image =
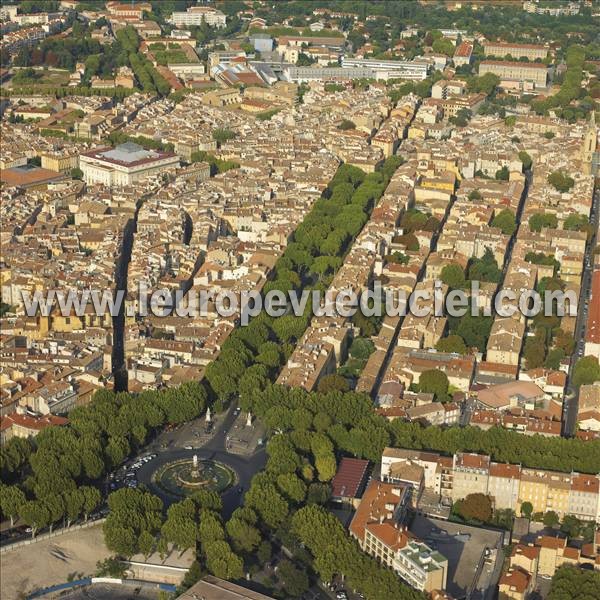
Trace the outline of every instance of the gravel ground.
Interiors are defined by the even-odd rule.
[[[0,568],[2,575],[0,579],[0,597],[4,600],[17,600],[34,590],[66,582],[71,574],[75,579],[95,573],[97,561],[105,559],[110,553],[105,545],[101,525],[69,533],[19,548],[0,556]]]

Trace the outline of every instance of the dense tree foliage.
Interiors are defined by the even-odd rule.
[[[563,565],[557,570],[552,579],[550,592],[548,596],[548,600],[581,600],[596,599],[600,598],[600,573],[593,570],[585,570],[569,565]]]
[[[503,209],[494,217],[491,223],[491,227],[497,227],[501,229],[504,235],[513,235],[517,228],[515,214],[509,209]]]
[[[169,388],[159,391],[147,391],[135,396],[124,393],[115,394],[106,390],[98,391],[89,405],[75,408],[70,414],[70,422],[67,426],[46,428],[33,440],[13,440],[2,449],[1,462],[4,482],[21,481],[1,490],[0,496],[2,513],[8,517],[23,516],[15,498],[22,500],[23,493],[27,501],[27,514],[41,523],[40,527],[51,526],[64,518],[69,523],[80,517],[86,518],[101,502],[100,492],[94,487],[106,473],[118,467],[133,451],[137,451],[144,444],[151,433],[168,423],[182,423],[199,416],[205,407],[206,391],[199,383],[189,381],[178,388]]]
[[[344,576],[348,586],[359,591],[368,598],[396,600],[423,598],[421,594],[405,585],[391,570],[381,568],[375,559],[370,557],[361,551],[356,541],[350,538],[338,519],[326,510],[317,506],[306,506],[298,511],[292,518],[292,529],[294,533],[313,556],[313,565],[323,581],[331,581],[336,574]]]

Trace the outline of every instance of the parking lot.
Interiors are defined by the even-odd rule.
[[[119,468],[116,473],[110,475],[109,489],[113,491],[122,487],[136,488],[138,484],[137,477],[137,472],[142,466],[155,459],[157,455],[153,453],[138,457],[132,461],[129,461]]]
[[[447,591],[454,597],[459,598],[464,597],[467,591],[471,586],[481,590],[475,597],[485,598],[487,594],[496,584],[500,574],[496,564],[502,564],[503,558],[501,549],[503,533],[491,530],[474,527],[418,515],[414,519],[410,527],[410,531],[432,548],[437,550],[448,559],[448,576]],[[478,582],[474,585],[475,576],[477,575],[481,566],[481,573],[478,578]],[[491,549],[486,559],[485,555],[486,548]]]

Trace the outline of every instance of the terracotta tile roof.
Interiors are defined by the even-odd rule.
[[[566,544],[567,542],[566,538],[562,538],[551,536],[539,536],[536,541],[536,544],[542,548],[551,549],[562,549],[566,548]]]
[[[531,575],[522,569],[518,568],[513,568],[502,576],[499,582],[499,586],[508,586],[518,592],[523,594],[527,589],[531,579]]]
[[[407,543],[409,539],[405,532],[404,532],[388,522],[382,523],[370,523],[366,525],[366,529],[381,541],[384,545],[393,550],[397,550],[403,548]]]
[[[534,559],[539,557],[540,552],[540,548],[536,546],[532,546],[521,544],[516,544],[511,553],[511,557],[515,556],[520,555],[524,556],[530,560],[534,560]]]
[[[360,489],[364,483],[367,471],[370,461],[359,459],[343,457],[337,472],[332,481],[332,496],[339,497],[354,498],[358,496]]]
[[[568,558],[568,559],[577,561],[580,557],[580,551],[576,548],[570,547],[566,547],[563,552],[563,557]]]
[[[369,523],[376,523],[390,518],[394,508],[398,505],[407,489],[407,487],[399,484],[391,484],[375,480],[371,481],[363,495],[361,502],[350,525],[350,531],[354,536],[360,540],[364,540],[365,530]]]

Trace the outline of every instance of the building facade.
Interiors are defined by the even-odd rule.
[[[150,176],[165,172],[174,172],[180,165],[178,156],[173,153],[145,150],[141,146],[128,142],[113,148],[98,149],[80,154],[80,168],[83,173],[83,177],[86,183],[101,183],[108,186],[117,186],[130,185]]]

